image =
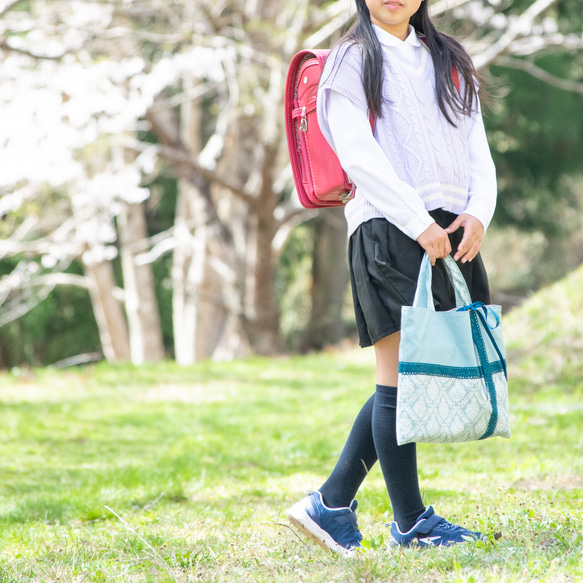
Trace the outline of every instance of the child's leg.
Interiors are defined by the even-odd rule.
[[[357,524],[355,495],[368,472],[377,459],[372,433],[372,417],[375,394],[365,404],[358,415],[339,459],[331,475],[318,491],[312,493],[288,509],[287,515],[291,523],[312,540],[324,548],[345,554],[360,546],[362,538]]]
[[[395,333],[374,344],[377,361],[377,391],[362,408],[354,424],[347,441],[332,474],[319,490],[326,505],[331,508],[348,507],[373,464],[379,459],[393,508],[394,518],[403,532],[410,529],[425,509],[420,494],[417,475],[416,450],[415,444],[397,446],[396,435],[396,389],[398,373],[398,349],[401,334]]]
[[[400,339],[400,331],[380,339],[374,344],[376,361],[376,382],[380,385],[396,387],[398,380],[398,355]]]
[[[395,333],[374,344],[377,364],[377,384],[372,419],[372,431],[376,450],[392,505],[395,520],[403,533],[415,525],[417,519],[425,510],[418,485],[416,451],[416,445],[412,443],[401,446],[397,445],[396,432],[396,410],[398,367],[398,353],[400,333]]]
[[[372,418],[375,397],[374,393],[362,408],[355,421],[346,443],[334,469],[329,477],[319,490],[322,495],[324,503],[330,508],[349,507],[368,472],[377,460],[372,431]]]

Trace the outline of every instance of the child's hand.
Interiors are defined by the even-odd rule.
[[[439,258],[446,258],[451,252],[451,246],[447,232],[435,223],[434,223],[424,231],[417,239],[417,241],[428,254],[430,259],[431,265],[435,265],[436,259]]]
[[[472,261],[479,252],[484,234],[484,229],[482,223],[476,218],[470,215],[461,213],[455,220],[445,231],[450,234],[456,231],[462,226],[464,229],[464,233],[454,258],[457,262],[461,258],[462,263]]]

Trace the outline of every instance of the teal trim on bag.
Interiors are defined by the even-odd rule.
[[[486,320],[477,308],[482,306],[469,306],[471,330],[473,342],[478,354],[479,366],[473,367],[460,367],[414,362],[399,362],[398,373],[404,375],[423,375],[462,379],[484,379],[485,384],[492,410],[486,430],[479,440],[486,439],[494,434],[498,421],[498,406],[494,379],[494,375],[502,372],[507,377],[506,362],[490,331]],[[500,359],[489,363],[485,342],[481,329],[480,322],[481,322]]]
[[[483,366],[485,383],[489,394],[492,411],[486,431],[478,440],[486,439],[494,434],[498,420],[498,410],[495,386],[492,373],[489,366]],[[485,343],[480,328],[480,321],[476,311],[470,311],[470,318],[472,334],[479,358],[481,363],[488,363],[488,358]]]
[[[481,378],[486,375],[486,369],[488,369],[488,374],[492,375],[503,372],[506,374],[506,367],[505,362],[500,361],[496,361],[491,363],[486,363],[485,366],[467,367],[458,367],[425,363],[409,362],[399,362],[398,373],[406,375],[423,375],[445,377],[461,379],[472,379]]]
[[[493,329],[488,325],[487,321],[481,313],[477,311],[477,313],[484,326],[484,328],[488,335],[492,344],[496,351],[504,368],[504,374],[506,379],[508,378],[507,375],[506,361],[501,351],[490,330]]]
[[[500,324],[500,317],[496,313],[491,307],[484,304],[483,302],[478,301],[458,308],[456,311],[469,311],[473,310],[477,312],[481,319],[484,325],[489,329],[495,330]],[[490,313],[494,316],[495,324],[496,325],[492,326],[487,321],[488,317],[488,313]],[[481,309],[484,312],[483,316],[480,312]]]
[[[436,313],[431,286],[432,272],[427,252],[423,257],[413,306],[402,306],[401,339],[399,350],[399,390],[397,394],[397,440],[400,445],[413,442],[452,443],[460,441],[481,440],[497,435],[510,436],[508,404],[508,381],[504,343],[502,336],[501,307],[472,301],[464,278],[452,257],[444,258],[444,265],[456,295],[455,308],[445,313]]]

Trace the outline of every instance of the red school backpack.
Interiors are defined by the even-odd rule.
[[[305,50],[299,52],[293,57],[288,70],[285,89],[285,122],[288,148],[295,185],[300,202],[306,208],[320,208],[340,206],[347,203],[355,195],[355,186],[342,168],[336,155],[321,132],[317,117],[317,95],[320,78],[325,62],[330,50]],[[459,81],[457,69],[452,65],[452,77],[459,92]],[[374,127],[374,119],[370,123]]]
[[[354,196],[354,186],[342,168],[336,155],[321,132],[317,117],[317,96],[319,81],[329,50],[315,50],[301,50],[293,57],[288,70],[285,89],[285,122],[288,148],[296,190],[301,204],[307,208],[335,207],[344,204]]]

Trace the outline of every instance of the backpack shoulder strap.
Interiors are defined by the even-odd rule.
[[[301,66],[304,61],[309,58],[316,58],[318,62],[321,72],[323,69],[326,61],[332,49],[303,49],[294,55],[290,64],[286,83],[285,94],[286,123],[292,124],[292,121],[287,114],[292,111],[296,80]],[[373,133],[375,126],[375,120],[372,114],[369,114],[369,120]]]
[[[459,93],[460,91],[460,83],[458,71],[455,65],[452,62],[452,79],[455,86],[458,91]]]

